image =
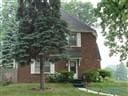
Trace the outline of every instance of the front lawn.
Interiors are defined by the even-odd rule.
[[[93,90],[100,91],[107,93],[118,94],[116,95],[123,96],[127,96],[128,94],[128,82],[121,82],[117,81],[119,82],[115,81],[105,81],[107,82],[97,83],[93,83],[89,84],[88,88]]]
[[[97,95],[86,93],[87,92],[80,91],[76,88],[75,88],[70,84],[47,84],[47,86],[45,86],[49,89],[44,92],[44,93],[36,89],[40,86],[37,84],[10,84],[12,85],[4,86],[0,86],[0,96],[97,96]]]
[[[76,88],[73,87],[72,84],[61,84],[57,83],[53,84],[54,83],[50,83],[46,84],[46,86],[47,90],[44,92],[42,92],[38,90],[39,86],[39,84],[13,84],[6,86],[2,86],[0,83],[0,96],[97,96],[99,95],[91,94],[86,92],[80,91]],[[118,82],[112,81],[114,82],[110,82],[94,83],[90,83],[87,88],[90,89],[98,91],[102,90],[102,92],[116,94],[119,96],[127,96],[128,92],[128,82]]]

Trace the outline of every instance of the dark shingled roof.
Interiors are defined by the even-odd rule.
[[[96,31],[86,24],[78,19],[77,17],[73,16],[72,15],[67,13],[63,11],[61,11],[61,16],[62,20],[66,21],[68,25],[69,30],[75,32],[95,32],[96,34]]]

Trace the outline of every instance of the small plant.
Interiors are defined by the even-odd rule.
[[[62,71],[62,72],[54,74],[55,75],[49,75],[48,77],[48,81],[51,82],[71,82],[73,79],[73,73],[71,72],[66,71]]]
[[[98,70],[100,77],[101,75],[103,79],[108,78],[106,77],[111,77],[111,72],[110,72],[106,70]]]
[[[48,82],[52,82],[53,83],[57,82],[56,79],[56,75],[58,74],[50,74],[48,77]]]
[[[67,82],[72,81],[73,77],[73,72],[63,71],[60,73],[62,75],[65,82]]]
[[[99,74],[97,71],[87,71],[83,73],[83,79],[87,82],[99,82],[100,81]]]

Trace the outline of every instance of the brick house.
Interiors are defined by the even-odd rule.
[[[46,66],[45,64],[45,73],[48,74],[54,74],[55,72],[59,72],[66,69],[69,71],[73,71],[74,73],[74,78],[79,78],[84,71],[92,69],[99,69],[100,67],[100,63],[101,59],[98,47],[96,42],[97,36],[97,35],[96,31],[84,23],[79,20],[79,19],[64,12],[61,12],[62,16],[62,19],[66,21],[68,25],[68,27],[71,33],[70,34],[70,51],[69,51],[71,56],[68,62],[60,61],[55,64],[48,62]],[[32,60],[32,62],[30,65],[18,66],[18,73],[17,78],[18,82],[39,82],[39,65],[38,61]]]

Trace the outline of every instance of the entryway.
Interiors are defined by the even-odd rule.
[[[75,58],[71,59],[70,59],[68,68],[69,72],[73,72],[74,73],[73,77],[74,79],[78,79],[78,69],[79,63],[79,59],[73,59]]]

